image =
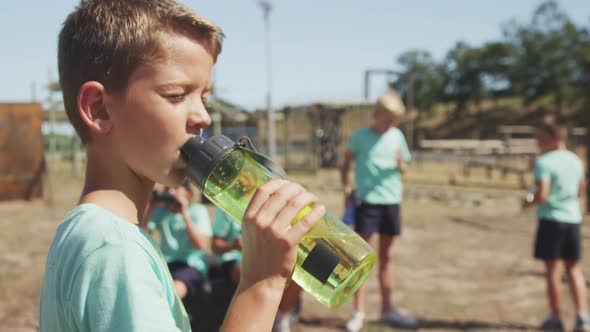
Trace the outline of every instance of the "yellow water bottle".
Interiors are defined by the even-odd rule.
[[[373,248],[337,218],[327,212],[324,217],[302,238],[299,244],[297,260],[292,279],[320,302],[330,307],[337,307],[346,301],[365,280],[376,261],[377,256]],[[180,148],[188,163],[188,177],[203,193],[208,199],[221,209],[235,221],[240,224],[250,200],[258,187],[273,178],[286,177],[282,169],[265,157],[255,152],[252,146],[242,141],[237,143],[225,136],[219,135],[205,139],[200,136],[194,136]],[[292,223],[294,224],[306,214],[311,211],[311,207],[307,207],[300,211]]]

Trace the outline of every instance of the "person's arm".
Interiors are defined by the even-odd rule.
[[[535,191],[531,200],[525,200],[523,203],[523,208],[534,206],[532,205],[543,204],[547,200],[551,190],[551,173],[550,169],[541,158],[537,158],[535,161],[533,173],[534,173]]]
[[[547,201],[550,191],[551,184],[549,179],[544,179],[536,181],[536,188],[535,192],[531,201],[526,201],[522,207],[530,207],[534,205],[542,204]]]
[[[191,216],[190,209],[191,203],[188,198],[184,197],[184,196],[173,193],[173,196],[176,198],[177,202],[180,206],[180,212],[182,216],[185,223],[186,229],[187,234],[194,248],[198,250],[208,250],[210,243],[210,236],[198,229],[195,222]]]
[[[353,152],[351,150],[347,149],[344,154],[344,160],[341,167],[340,171],[340,175],[344,196],[345,202],[346,206],[346,201],[348,197],[352,192],[352,188],[348,180],[348,176],[354,156]]]
[[[210,237],[204,233],[199,230],[193,221],[190,215],[187,211],[182,211],[182,215],[186,225],[186,230],[190,240],[194,247],[199,250],[205,250],[209,248],[210,241]]]
[[[221,237],[215,236],[213,238],[212,247],[214,251],[215,252],[219,254],[227,252],[233,250],[241,250],[242,248],[241,241],[241,237],[235,238],[237,239],[232,242],[227,241]]]
[[[585,193],[586,189],[586,187],[587,183],[585,179],[582,179],[579,184],[578,193],[578,197],[580,197]]]
[[[406,140],[405,137],[401,131],[398,131],[400,138],[401,145],[400,149],[397,150],[396,154],[396,158],[398,170],[401,176],[405,175],[405,174],[407,170],[407,164],[411,159],[411,154]]]
[[[399,172],[402,176],[406,173],[407,167],[406,163],[405,163],[401,149],[399,151],[398,149],[396,155],[397,167]]]
[[[242,240],[243,248],[242,271],[239,284],[223,324],[221,331],[227,332],[248,331],[270,331],[287,281],[290,277],[296,262],[298,242],[320,219],[326,211],[322,205],[317,205],[295,225],[291,226],[291,222],[300,210],[307,206],[316,202],[317,198],[299,185],[283,180],[274,179],[261,186],[253,196],[245,213],[242,224]]]

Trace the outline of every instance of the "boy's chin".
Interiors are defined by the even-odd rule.
[[[157,182],[165,186],[172,187],[177,187],[181,185],[186,178],[186,171],[184,170],[179,170],[177,169],[172,171],[169,175]]]

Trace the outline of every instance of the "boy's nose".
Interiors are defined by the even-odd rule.
[[[200,134],[202,129],[207,128],[211,123],[211,119],[205,107],[199,107],[190,112],[187,121],[187,132],[191,134]]]

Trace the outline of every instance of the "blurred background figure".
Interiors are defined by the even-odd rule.
[[[212,233],[211,223],[207,210],[204,206],[193,201],[193,193],[187,180],[182,185],[176,188],[166,188],[162,191],[155,191],[152,196],[147,227],[150,233],[157,232],[159,236],[159,244],[168,264],[178,295],[184,300],[188,295],[195,294],[202,286],[207,277],[208,268],[206,262],[206,258],[210,245],[210,240]]]
[[[375,233],[379,233],[379,279],[381,299],[381,320],[386,323],[412,328],[417,326],[416,320],[408,314],[403,314],[393,305],[391,297],[393,278],[393,239],[401,234],[400,206],[402,198],[402,175],[406,169],[406,163],[411,157],[404,135],[397,127],[405,110],[403,102],[395,92],[390,91],[380,97],[374,109],[372,126],[355,131],[348,142],[341,171],[341,182],[343,187],[345,201],[350,199],[352,188],[348,180],[348,175],[352,162],[355,161],[355,184],[358,190],[360,205],[356,207],[354,230],[367,241],[372,241]],[[363,284],[357,291],[354,298],[354,311],[346,326],[346,330],[356,332],[362,328],[365,317],[365,288]]]
[[[535,161],[534,172],[535,190],[534,195],[524,202],[525,207],[538,205],[537,209],[538,227],[534,247],[534,257],[544,262],[546,273],[547,294],[550,311],[550,315],[545,319],[541,326],[542,330],[562,331],[564,327],[560,313],[562,290],[562,279],[564,268],[567,275],[577,314],[575,320],[575,331],[590,331],[590,318],[587,307],[587,292],[586,283],[580,265],[581,254],[582,250],[580,226],[582,219],[578,197],[584,192],[586,184],[583,164],[579,157],[567,150],[565,143],[567,128],[563,122],[558,119],[550,118],[537,124],[535,134],[540,153]]]
[[[216,208],[213,227],[213,237],[212,248],[214,253],[218,255],[220,267],[225,277],[232,282],[235,287],[238,284],[241,272],[242,250],[241,234],[242,234],[241,226],[224,213],[221,209]]]

